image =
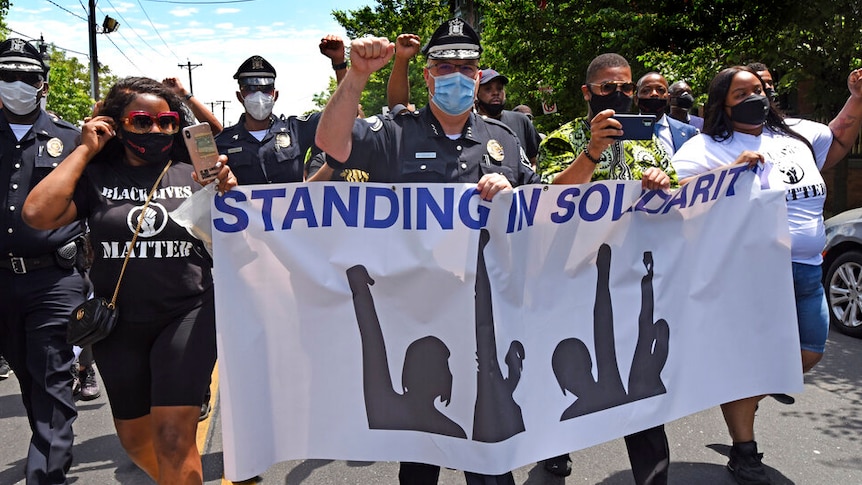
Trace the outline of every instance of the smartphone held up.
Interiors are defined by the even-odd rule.
[[[198,180],[202,183],[210,181],[216,178],[219,172],[220,168],[217,164],[219,156],[214,138],[209,124],[205,122],[183,128],[183,138],[190,155],[192,163],[197,174]]]

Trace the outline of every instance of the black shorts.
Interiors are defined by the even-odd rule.
[[[106,339],[94,344],[93,349],[96,361],[106,389],[114,418],[126,420],[147,416],[152,406],[201,406],[216,359],[215,314],[213,291],[211,287],[207,294],[202,297],[202,304],[175,318],[142,323],[123,321],[122,314],[114,330]]]

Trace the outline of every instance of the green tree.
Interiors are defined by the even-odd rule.
[[[47,110],[56,114],[61,118],[73,124],[78,124],[87,116],[91,114],[94,102],[90,95],[90,87],[89,66],[82,64],[76,57],[67,57],[64,51],[49,46],[49,89],[47,101]],[[103,66],[99,81],[104,85],[111,85],[116,79],[107,68]]]
[[[394,42],[400,33],[411,33],[419,35],[424,44],[438,25],[450,16],[448,6],[438,0],[378,0],[375,6],[366,6],[359,9],[346,11],[336,10],[333,15],[337,22],[344,27],[350,39],[369,35],[387,38]],[[366,114],[380,113],[383,106],[387,106],[386,87],[391,69],[391,64],[371,76],[361,99],[361,103]],[[427,100],[427,91],[422,74],[422,70],[418,68],[410,68],[411,102],[421,105]],[[416,65],[418,61],[414,60],[412,64]]]
[[[832,2],[799,2],[795,0],[765,0],[753,3],[741,0],[552,0],[543,3],[535,0],[475,0],[484,50],[481,66],[495,68],[511,79],[506,91],[510,105],[525,103],[541,114],[542,88],[551,88],[559,113],[534,119],[541,129],[549,130],[587,111],[580,88],[589,62],[599,53],[616,52],[629,59],[635,79],[650,70],[660,71],[670,82],[685,79],[704,102],[710,80],[723,67],[755,61],[765,62],[780,78],[779,91],[785,93],[786,108],[808,116],[831,118],[847,98],[846,78],[851,69],[862,66],[862,3],[857,0],[836,0]],[[402,32],[419,33],[425,43],[433,28],[451,15],[448,1],[410,0],[378,0],[375,6],[352,11],[335,11],[334,16],[352,37],[370,34],[393,38]],[[363,96],[363,104],[375,110],[385,103],[385,86],[390,70],[385,69],[373,76]],[[425,88],[420,69],[411,69],[411,97],[420,104],[425,101]],[[794,94],[798,88],[807,103],[797,103]]]

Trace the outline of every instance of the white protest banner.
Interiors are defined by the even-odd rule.
[[[766,393],[802,391],[801,368],[789,256],[789,241],[783,192],[761,190],[753,174],[737,167],[705,175],[674,192],[641,192],[640,182],[606,182],[575,186],[530,185],[497,195],[492,202],[481,201],[471,184],[402,185],[322,183],[240,187],[215,200],[212,214],[225,475],[230,481],[254,476],[278,461],[306,458],[415,461],[495,475],[550,456],[590,446],[664,423],[731,400]]]

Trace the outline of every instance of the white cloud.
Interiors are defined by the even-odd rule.
[[[171,48],[166,47],[146,18],[132,5],[112,0],[115,8],[137,10],[137,14],[124,13],[124,24],[117,33],[108,34],[116,47],[103,34],[97,38],[99,61],[118,76],[146,76],[156,79],[176,77],[188,85],[189,71],[177,65],[188,62],[202,65],[192,70],[193,86],[196,97],[206,103],[225,100],[225,120],[227,124],[234,124],[244,110],[235,97],[236,82],[232,77],[239,65],[250,56],[256,54],[265,57],[278,71],[277,85],[280,95],[275,107],[275,114],[296,115],[313,108],[312,95],[325,90],[333,73],[328,59],[320,55],[317,47],[321,37],[330,33],[345,36],[344,30],[331,17],[323,4],[313,16],[273,15],[263,20],[244,9],[228,18],[215,16],[212,10],[198,12],[193,19],[201,24],[195,28],[188,19],[176,19],[175,14],[145,3],[147,12],[161,35]],[[11,28],[27,36],[38,38],[40,32],[44,32],[46,41],[72,51],[68,53],[88,66],[87,24],[56,8],[30,13],[15,7],[4,19]],[[282,5],[282,0],[258,0],[263,4],[269,3],[269,12]],[[102,2],[104,13],[113,16],[115,11]],[[222,107],[215,103],[216,116],[222,120]],[[108,87],[104,86],[100,89],[103,96]],[[217,20],[231,20],[217,24]],[[127,60],[118,48],[132,61]],[[137,34],[146,40],[145,44]]]
[[[188,17],[193,15],[197,13],[199,9],[190,7],[188,8],[182,7],[184,8],[177,7],[170,11],[169,13],[174,16],[179,17]]]
[[[230,14],[238,13],[242,10],[235,8],[218,8],[214,11],[217,15]]]

